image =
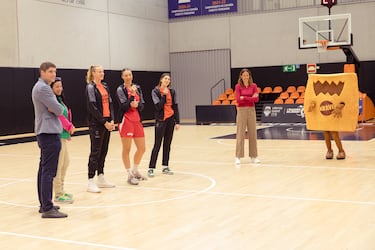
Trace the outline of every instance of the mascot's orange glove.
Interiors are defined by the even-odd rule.
[[[315,107],[316,107],[316,102],[315,101],[311,101],[311,102],[308,108],[308,112],[312,112]]]
[[[333,113],[332,111],[334,117],[337,118],[341,118],[342,116],[342,109],[344,108],[345,104],[344,102],[340,102],[333,111]]]

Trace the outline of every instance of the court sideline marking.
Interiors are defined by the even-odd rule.
[[[375,206],[375,201],[362,201],[350,200],[334,199],[330,199],[307,197],[303,197],[276,195],[268,195],[247,193],[227,192],[208,191],[216,185],[216,180],[215,184],[213,183],[207,188],[203,190],[198,190],[159,188],[152,188],[145,187],[133,188],[131,189],[156,190],[160,190],[172,192],[181,192],[190,193],[190,194],[173,198],[155,201],[141,202],[134,203],[130,204],[126,204],[102,206],[81,206],[67,207],[65,208],[78,209],[101,208],[124,207],[140,205],[147,205],[156,203],[165,202],[182,199],[201,194],[213,195],[230,196],[245,197],[265,199],[278,200],[291,200],[311,202],[337,203],[343,204]],[[8,202],[0,201],[0,204],[16,205]],[[26,205],[22,205],[21,207],[36,207],[34,206]],[[119,187],[124,187],[123,185]]]
[[[129,207],[131,206],[146,205],[162,203],[172,201],[184,199],[207,192],[212,189],[216,186],[216,180],[211,177],[201,174],[188,172],[176,171],[174,172],[177,173],[201,177],[208,180],[211,184],[209,186],[201,190],[191,190],[183,191],[188,194],[180,196],[164,199],[138,202],[123,204],[108,205],[94,206],[79,206],[69,207],[72,208],[82,209],[105,208]],[[0,204],[8,205],[12,206],[21,207],[37,207],[37,206],[14,203],[0,200]],[[84,172],[77,172],[73,174],[76,175]],[[13,184],[21,182],[12,181]],[[108,171],[111,172],[118,172],[116,171]],[[26,182],[24,179],[20,179],[25,182]],[[30,182],[34,182],[31,180],[27,181]],[[5,178],[9,180],[11,178]],[[177,192],[182,192],[178,191],[174,190]],[[146,189],[146,187],[143,188]]]
[[[345,167],[325,166],[321,166],[317,165],[313,166],[307,165],[292,165],[276,164],[262,163],[258,165],[253,164],[249,163],[242,163],[241,166],[252,166],[268,168],[280,168],[313,169],[327,169],[346,170],[369,171],[375,171],[375,168],[363,167]],[[204,164],[211,165],[230,165],[234,166],[234,161],[198,161],[170,160],[170,162],[175,163],[193,164],[200,165]],[[26,155],[6,154],[0,154],[0,156],[20,157],[24,157],[39,158],[34,155]],[[105,161],[121,161],[121,158],[109,157]],[[87,157],[70,156],[71,159],[87,160]],[[149,159],[142,159],[141,163],[147,163],[148,165]]]
[[[71,240],[67,240],[49,237],[39,236],[26,234],[16,233],[12,232],[0,231],[0,235],[11,236],[22,238],[37,239],[47,241],[59,242],[61,243],[79,245],[84,246],[88,246],[98,248],[114,249],[121,250],[136,250],[133,248],[129,248],[117,246],[101,244],[86,242],[77,241]]]

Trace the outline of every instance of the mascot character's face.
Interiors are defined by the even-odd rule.
[[[358,81],[355,73],[343,73],[341,74],[311,74],[309,77],[306,88],[304,105],[307,127],[310,130],[335,131],[353,131],[355,130],[358,118]],[[346,103],[342,111],[342,117],[335,117],[333,113],[336,108],[341,103]],[[315,107],[308,113],[308,109],[312,102],[315,103]]]
[[[319,94],[334,96],[335,94],[340,97],[344,87],[344,82],[340,81],[337,83],[333,82],[333,80],[330,84],[329,82],[325,81],[322,83],[318,80],[317,82],[313,82],[313,84],[315,96],[319,96]],[[334,109],[335,109],[335,106],[331,101],[327,100],[320,103],[319,109],[322,115],[327,116],[331,115]]]

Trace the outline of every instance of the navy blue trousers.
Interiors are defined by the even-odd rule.
[[[155,168],[158,156],[161,146],[162,142],[163,144],[163,152],[162,165],[165,166],[169,166],[169,161],[171,146],[175,125],[175,120],[173,115],[172,117],[168,118],[164,121],[156,121],[155,126],[155,140],[151,155],[149,166],[149,168]]]
[[[37,181],[38,192],[38,196],[40,204],[42,211],[48,211],[53,208],[52,195],[53,197],[53,180],[56,175],[60,150],[61,150],[61,142],[59,134],[38,134],[37,137],[38,145],[41,151],[41,153]]]

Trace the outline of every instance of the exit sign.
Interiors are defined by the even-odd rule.
[[[290,64],[292,65],[284,65],[282,66],[283,72],[296,72],[297,67],[296,66],[295,64]]]
[[[330,8],[332,7],[332,6],[337,4],[337,0],[321,0],[321,5],[326,6]]]

